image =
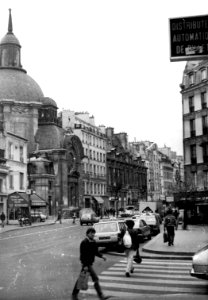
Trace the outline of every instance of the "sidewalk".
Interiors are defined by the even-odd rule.
[[[0,234],[6,232],[15,230],[19,230],[28,229],[29,227],[38,227],[42,226],[51,225],[55,224],[55,222],[57,218],[52,218],[48,219],[44,222],[35,222],[30,226],[29,225],[25,226],[20,226],[18,221],[16,220],[10,220],[8,225],[5,225],[3,229],[0,225]],[[67,223],[71,224],[73,220],[74,219],[62,219],[62,224]],[[59,224],[59,221],[57,221],[57,224]]]
[[[188,225],[188,229],[184,230],[179,227],[175,232],[174,246],[168,246],[168,243],[163,243],[163,231],[142,247],[142,256],[152,255],[154,254],[166,257],[174,256],[176,258],[183,258],[181,259],[189,258],[191,259],[195,252],[196,252],[208,243],[208,226]]]

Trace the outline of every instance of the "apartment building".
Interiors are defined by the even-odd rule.
[[[25,192],[27,187],[27,140],[23,138],[12,133],[6,132],[2,123],[0,134],[0,211],[4,211],[7,216],[8,211],[8,207],[7,203],[8,195],[12,193],[17,191],[21,192]]]
[[[101,127],[95,125],[94,117],[87,112],[76,112],[68,110],[62,110],[59,114],[62,123],[62,127],[68,131],[72,131],[74,135],[78,136],[82,143],[84,151],[84,157],[82,161],[82,169],[83,191],[83,203],[84,207],[91,207],[99,214],[103,214],[104,210],[108,205],[107,189],[106,174],[106,137],[105,130]]]
[[[207,103],[208,99],[208,60],[203,61],[187,62],[183,75],[182,85],[180,85],[182,97],[183,115],[183,136],[184,158],[184,162],[185,180],[187,188],[185,193],[182,198],[186,200],[186,205],[188,209],[189,219],[194,218],[202,222],[207,221],[208,211],[208,107]]]

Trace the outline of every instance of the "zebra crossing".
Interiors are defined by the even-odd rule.
[[[207,281],[197,279],[190,276],[191,262],[186,260],[176,260],[146,259],[144,258],[141,265],[134,264],[134,272],[129,278],[125,277],[125,272],[126,260],[123,259],[113,265],[99,275],[100,283],[105,295],[109,295],[118,299],[138,299],[138,296],[142,296],[142,299],[145,299],[145,295],[149,299],[153,299],[157,296],[162,296],[178,294],[184,294],[208,295]],[[93,285],[93,282],[89,281],[89,289],[85,292],[83,292],[87,299],[90,299],[90,295],[96,295]]]

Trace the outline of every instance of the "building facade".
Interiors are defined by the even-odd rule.
[[[183,75],[183,80],[181,85],[181,89],[183,110],[183,136],[184,158],[184,167],[186,187],[183,192],[183,197],[181,197],[181,205],[185,204],[188,212],[189,219],[196,219],[201,222],[207,222],[208,218],[208,134],[208,107],[207,103],[208,99],[207,97],[208,93],[208,78],[207,74],[208,66],[208,60],[203,61],[187,62]]]
[[[27,152],[30,159],[29,164],[30,168],[27,188],[33,187],[34,191],[40,193],[40,195],[45,201],[50,203],[50,208],[49,212],[53,214],[59,209],[72,206],[82,206],[80,191],[82,191],[81,187],[81,162],[84,156],[82,145],[78,137],[63,129],[60,124],[57,114],[58,108],[55,101],[49,97],[45,97],[40,87],[35,80],[30,77],[22,66],[21,59],[21,46],[19,41],[14,34],[12,20],[11,9],[9,15],[8,30],[7,34],[3,37],[0,43],[0,122],[5,129],[5,131],[28,141],[28,148]],[[12,190],[7,185],[8,193]],[[15,186],[13,192],[19,188]]]
[[[107,186],[109,198],[109,208],[114,209],[117,213],[119,209],[124,209],[128,205],[133,205],[138,207],[140,201],[146,201],[147,197],[147,169],[145,165],[140,156],[135,155],[129,146],[127,134],[125,133],[121,133],[115,134],[113,128],[109,127],[110,128],[106,128],[107,140]]]
[[[83,196],[83,207],[91,207],[99,214],[97,215],[102,215],[108,206],[107,184],[106,177],[107,170],[106,167],[106,137],[105,130],[101,127],[95,125],[95,121],[93,116],[90,116],[88,112],[83,112],[79,113],[68,110],[62,110],[59,115],[62,122],[62,127],[67,130],[71,130],[74,135],[78,136],[82,143],[84,153],[84,157],[82,161],[82,174]]]

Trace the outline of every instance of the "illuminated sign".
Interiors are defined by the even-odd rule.
[[[178,61],[197,60],[208,59],[208,15],[197,16],[180,18],[169,19],[170,39],[170,61]]]

